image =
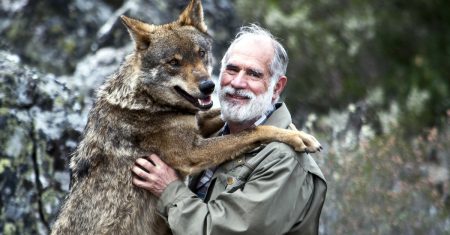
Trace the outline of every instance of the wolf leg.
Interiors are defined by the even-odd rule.
[[[182,156],[184,161],[175,161],[173,162],[168,159],[168,163],[183,174],[191,174],[200,171],[209,167],[215,166],[221,163],[234,158],[239,155],[258,146],[262,143],[266,143],[274,141],[278,141],[283,142],[293,147],[296,151],[303,152],[317,152],[321,147],[318,141],[310,135],[300,131],[283,129],[271,126],[258,126],[253,129],[244,131],[237,134],[233,134],[229,135],[204,139],[200,137],[196,142],[196,145],[184,156]],[[189,161],[189,165],[185,163]]]

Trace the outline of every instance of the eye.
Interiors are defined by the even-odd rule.
[[[249,75],[256,78],[261,78],[261,74],[256,72],[250,72]]]
[[[180,65],[180,61],[179,60],[174,58],[175,59],[171,59],[168,63],[169,64],[172,66],[179,66]]]
[[[199,56],[202,58],[204,58],[206,54],[207,53],[203,50],[200,50],[199,52]]]
[[[226,71],[227,70],[235,72],[238,72],[239,70],[240,69],[236,66],[232,65],[227,65],[226,67]]]
[[[247,72],[247,74],[255,78],[259,78],[258,79],[263,77],[263,74],[261,72],[251,69],[250,68]]]

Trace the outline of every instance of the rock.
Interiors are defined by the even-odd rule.
[[[93,1],[71,0],[65,1],[57,0],[35,1],[21,1],[12,4],[7,1],[3,1],[0,5],[0,22],[2,22],[0,28],[0,33],[5,36],[0,39],[3,49],[6,47],[21,57],[24,62],[40,68],[45,71],[61,74],[72,72],[79,59],[89,52],[94,41],[98,29],[110,16],[113,10],[110,6],[102,1]]]
[[[77,107],[83,106],[68,88],[53,75],[45,75],[36,70],[22,65],[18,56],[0,50],[0,130],[0,154],[0,185],[2,189],[0,197],[0,230],[5,234],[48,234],[49,222],[54,219],[60,203],[68,188],[70,178],[66,163],[69,155],[74,149],[82,131],[83,113]]]

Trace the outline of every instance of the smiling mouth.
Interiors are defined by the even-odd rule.
[[[226,96],[228,98],[238,100],[249,100],[250,98],[251,97],[245,96],[244,96],[233,94],[227,93]]]
[[[213,105],[213,102],[210,95],[202,95],[201,97],[197,98],[196,98],[192,96],[188,93],[178,86],[175,86],[174,88],[177,92],[179,94],[187,100],[196,107],[200,109],[201,110],[206,110],[210,109]]]
[[[241,95],[234,93],[226,93],[224,99],[225,97],[225,101],[230,102],[236,104],[247,104],[252,98],[246,95]]]

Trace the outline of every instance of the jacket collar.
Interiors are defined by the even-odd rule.
[[[267,119],[264,125],[269,125],[277,127],[284,129],[288,128],[288,127],[292,122],[291,116],[285,104],[286,103],[276,103],[275,105],[275,109],[272,113]]]

